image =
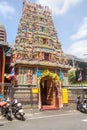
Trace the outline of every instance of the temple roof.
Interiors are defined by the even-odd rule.
[[[85,58],[78,58],[78,57],[74,55],[64,53],[66,54],[64,55],[68,58],[66,59],[73,60],[80,62],[87,62],[87,59]]]

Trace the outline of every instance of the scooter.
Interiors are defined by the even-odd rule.
[[[84,99],[82,103],[81,104],[80,111],[84,113],[87,113],[87,99]]]
[[[12,105],[12,112],[15,118],[19,119],[20,120],[25,121],[25,119],[24,115],[25,115],[24,111],[22,107],[22,104],[17,102],[17,100],[15,100]]]
[[[9,119],[7,120],[12,121],[13,120],[12,115],[11,106],[10,102],[6,101],[6,105],[5,103],[2,107],[1,105],[1,114],[5,117],[7,118],[5,119]]]

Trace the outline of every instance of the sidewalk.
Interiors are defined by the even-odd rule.
[[[73,112],[78,111],[76,109],[76,105],[72,106],[73,105],[69,106],[64,106],[63,108],[56,110],[45,110],[31,109],[26,108],[28,109],[24,109],[25,114],[27,117],[30,116],[37,117],[40,115],[45,115],[49,113],[50,114],[60,114],[68,112]],[[37,116],[37,115],[38,115],[38,116]]]
[[[25,113],[25,115],[26,117],[31,116],[37,116],[37,114],[45,114],[49,112],[51,113],[55,112],[53,113],[61,114],[65,112],[70,112],[71,110],[71,112],[76,110],[76,105],[72,106],[73,105],[69,106],[67,105],[62,108],[57,110],[44,110],[34,109],[30,109],[25,107],[23,108]],[[0,112],[0,119],[3,119],[4,118],[1,114]]]

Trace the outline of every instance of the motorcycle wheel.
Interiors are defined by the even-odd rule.
[[[81,107],[80,112],[85,113],[85,111],[83,107],[82,109]]]
[[[2,105],[1,109],[1,113],[3,116],[4,112],[4,109]]]
[[[25,121],[25,117],[23,115],[19,115],[22,117],[20,117],[22,121]]]
[[[7,120],[12,121],[13,120],[11,114],[7,113],[6,115],[6,119],[9,119]]]

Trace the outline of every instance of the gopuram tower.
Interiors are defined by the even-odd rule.
[[[17,85],[21,87],[27,87],[31,89],[32,90],[32,94],[35,98],[35,93],[39,99],[39,101],[37,98],[37,105],[40,109],[51,108],[59,108],[61,105],[61,93],[59,97],[58,98],[58,93],[62,92],[61,91],[61,88],[59,74],[60,70],[61,70],[63,75],[66,75],[69,68],[70,67],[66,64],[66,60],[64,56],[63,57],[63,52],[61,46],[57,37],[57,34],[53,23],[52,16],[51,12],[48,7],[43,7],[43,6],[31,3],[29,1],[25,1],[23,2],[22,15],[18,26],[18,30],[12,54],[12,63],[14,63],[15,71],[15,75],[17,78]],[[25,96],[26,98],[30,98]]]

